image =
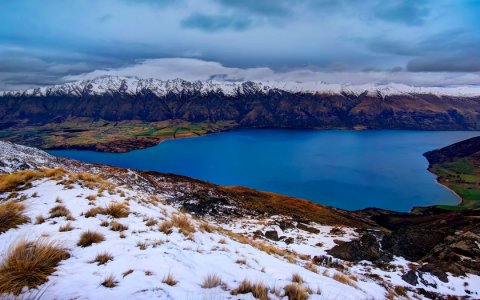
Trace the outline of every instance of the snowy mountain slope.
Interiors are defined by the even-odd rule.
[[[268,299],[287,299],[283,288],[292,283],[305,292],[310,299],[374,299],[415,297],[423,299],[424,295],[418,293],[418,289],[443,295],[466,296],[467,289],[475,299],[479,294],[480,277],[471,274],[463,277],[448,276],[448,282],[444,282],[429,274],[424,274],[421,282],[414,287],[402,280],[401,275],[415,264],[398,257],[387,267],[366,262],[352,263],[330,258],[326,252],[340,240],[347,241],[359,236],[355,228],[334,226],[311,222],[305,226],[279,226],[284,223],[298,223],[285,215],[218,217],[214,214],[193,216],[182,212],[170,201],[177,193],[196,188],[191,184],[175,185],[175,177],[160,177],[156,182],[142,172],[56,159],[38,150],[1,142],[0,162],[8,161],[14,156],[25,163],[20,166],[49,167],[63,167],[66,171],[58,170],[55,174],[36,177],[28,184],[0,194],[0,205],[10,200],[23,204],[30,221],[0,234],[0,261],[5,260],[9,248],[21,239],[32,241],[46,239],[57,242],[69,252],[70,257],[62,261],[46,283],[39,287],[44,299],[255,299],[252,293],[238,294],[236,290],[244,279],[263,283],[268,289]],[[78,246],[80,235],[89,229],[103,235],[105,240],[86,247]],[[127,207],[128,214],[110,215],[102,211],[93,216],[91,208],[104,208],[119,202]],[[214,288],[202,287],[207,276],[214,274],[223,282]],[[64,216],[51,216],[54,206],[64,206],[69,212]],[[112,259],[103,264],[93,262],[98,254],[110,254]],[[101,284],[112,274],[115,284],[110,289]],[[159,190],[157,184],[169,180],[169,189]],[[24,291],[24,298],[34,295],[36,291]],[[165,282],[169,273],[177,283]],[[14,171],[16,165],[10,165],[4,171]],[[125,226],[118,232],[119,223]]]
[[[201,81],[188,81],[180,79],[169,80],[143,79],[132,77],[103,76],[92,80],[87,80],[21,91],[0,91],[0,96],[33,96],[38,97],[56,95],[80,96],[85,94],[100,95],[119,92],[134,95],[149,91],[160,97],[164,96],[169,93],[177,94],[198,92],[203,94],[212,93],[221,93],[225,95],[232,96],[257,92],[264,93],[274,90],[280,90],[290,92],[297,92],[327,94],[339,94],[344,93],[358,95],[365,93],[376,96],[429,94],[441,96],[471,97],[480,96],[480,87],[476,86],[442,87],[417,87],[400,84],[366,84],[362,85],[332,84],[321,82],[251,82]]]

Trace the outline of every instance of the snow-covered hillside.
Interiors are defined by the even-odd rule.
[[[0,262],[5,261],[12,246],[21,241],[52,241],[69,252],[69,258],[62,260],[46,282],[34,290],[23,290],[24,300],[39,295],[41,299],[293,299],[400,299],[412,297],[423,299],[410,285],[401,279],[402,272],[415,264],[398,257],[385,269],[365,261],[357,264],[333,259],[325,253],[339,241],[351,240],[358,235],[354,228],[330,226],[314,223],[303,226],[278,226],[284,221],[294,222],[285,216],[216,218],[215,216],[198,217],[183,212],[168,202],[174,192],[155,193],[155,183],[148,180],[139,172],[57,159],[41,151],[0,142],[1,172],[8,173],[15,171],[40,167],[59,168],[54,171],[36,171],[29,180],[18,182],[13,177],[25,171],[1,177],[0,206],[10,201],[24,205],[24,213],[29,220],[0,234]],[[480,277],[472,275],[461,277],[449,276],[447,283],[431,275],[425,275],[418,287],[428,291],[445,295],[464,296],[467,289],[477,297],[480,290]],[[91,244],[81,242],[81,235],[88,231],[98,233],[102,238]],[[0,278],[5,271],[0,264]],[[178,186],[180,192],[189,186]],[[5,182],[11,183],[8,190]],[[14,158],[18,161],[8,164]]]
[[[188,81],[181,79],[170,80],[148,79],[142,79],[131,77],[104,76],[91,80],[87,80],[62,84],[49,87],[44,87],[22,91],[0,91],[0,96],[34,96],[39,97],[53,95],[66,95],[74,97],[84,95],[101,95],[107,93],[125,93],[133,95],[149,92],[161,97],[169,93],[221,93],[232,97],[239,94],[266,93],[275,89],[290,92],[298,92],[328,94],[338,94],[343,93],[359,95],[366,92],[371,95],[380,95],[384,96],[399,95],[431,94],[441,96],[469,97],[480,96],[480,87],[476,86],[442,87],[415,87],[402,84],[366,84],[362,85],[332,84],[321,82],[278,82],[274,81],[262,82],[256,82],[202,81]]]

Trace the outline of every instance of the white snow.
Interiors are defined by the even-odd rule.
[[[410,86],[403,84],[392,83],[388,84],[379,84],[373,83],[361,85],[341,84],[335,84],[311,81],[305,82],[283,81],[263,81],[236,82],[215,80],[203,81],[188,81],[181,79],[167,80],[151,79],[141,79],[134,77],[103,76],[92,80],[85,80],[47,87],[36,88],[23,91],[0,91],[0,96],[34,96],[39,97],[51,95],[61,95],[80,96],[84,94],[97,95],[109,94],[119,92],[135,95],[147,92],[151,92],[160,97],[164,96],[169,93],[188,93],[199,92],[203,94],[215,92],[221,92],[228,96],[253,92],[267,93],[271,90],[276,89],[285,91],[326,94],[336,94],[345,93],[359,95],[366,92],[371,95],[379,95],[383,96],[429,94],[440,96],[471,97],[480,96],[480,86],[421,87]]]
[[[414,287],[402,280],[401,276],[412,263],[398,256],[386,270],[366,261],[355,264],[333,259],[334,264],[316,264],[317,272],[306,269],[313,256],[328,256],[326,251],[335,245],[336,240],[347,241],[359,236],[354,228],[336,228],[313,223],[307,225],[320,231],[317,235],[297,228],[296,223],[283,216],[248,218],[216,218],[212,216],[201,219],[187,215],[196,229],[192,235],[184,235],[175,227],[170,235],[160,231],[158,224],[181,212],[163,200],[172,196],[155,194],[134,170],[127,170],[131,186],[122,185],[112,177],[109,183],[115,185],[114,193],[102,192],[79,181],[69,187],[60,183],[61,179],[40,179],[33,182],[28,188],[17,191],[16,195],[7,192],[0,195],[0,204],[10,197],[22,202],[31,221],[0,235],[0,263],[4,259],[8,249],[18,241],[24,239],[33,241],[42,238],[57,242],[68,250],[71,257],[61,262],[57,269],[39,289],[44,293],[41,299],[254,299],[252,294],[231,295],[231,291],[235,289],[242,280],[261,281],[270,289],[269,299],[287,299],[272,292],[276,289],[282,291],[285,285],[292,283],[292,275],[298,272],[305,282],[302,286],[311,288],[310,299],[385,299],[388,287],[392,289],[398,286],[423,289],[448,295],[466,296],[467,290],[473,293],[471,297],[478,298],[480,291],[480,276],[470,275],[463,277],[449,276],[448,283],[441,282],[438,278],[424,273],[424,280],[436,286],[420,284]],[[65,165],[69,161],[59,161],[42,151],[26,147],[0,142],[0,161],[4,162],[16,158],[17,162],[2,168],[2,172],[18,171],[21,161],[31,167],[50,167],[61,166],[71,170],[76,170]],[[95,217],[86,218],[84,213],[94,207],[103,207],[113,202],[128,203],[129,217],[114,220],[129,227],[121,238],[120,233],[100,224],[105,221],[112,222],[112,217],[100,214]],[[278,241],[263,240],[263,242],[291,252],[291,257],[268,254],[251,243],[239,243],[230,232],[252,239],[257,231],[264,233],[274,229],[282,239]],[[105,235],[105,241],[85,248],[77,246],[80,235],[87,230],[94,230]],[[67,206],[75,220],[68,221],[64,217],[48,218],[50,209],[59,204]],[[224,282],[226,286],[209,289],[201,288],[204,277],[216,273]],[[100,252],[109,252],[114,259],[103,265],[91,262]],[[106,288],[100,284],[111,274],[119,282],[115,288]],[[199,230],[204,221],[223,229],[210,232]],[[339,273],[349,276],[351,285],[334,280],[333,276]],[[178,282],[174,287],[162,282],[166,274],[171,274]],[[59,227],[69,223],[75,228],[67,232],[59,232]],[[48,219],[43,224],[35,224],[35,218],[40,215]],[[279,227],[279,221],[290,221],[295,226]],[[148,227],[146,223],[150,218],[159,223]],[[410,291],[408,297],[425,298]],[[286,237],[295,239],[292,244],[285,243]],[[25,290],[24,299],[35,292]],[[87,200],[88,195],[97,195],[96,200]],[[140,242],[147,247],[143,250],[139,246]],[[122,275],[131,269],[131,274]]]

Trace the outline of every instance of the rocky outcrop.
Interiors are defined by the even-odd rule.
[[[365,216],[370,214],[372,219],[376,219],[377,225],[385,227],[390,232],[385,232],[377,237],[367,233],[357,239],[339,244],[327,252],[332,256],[349,261],[368,260],[374,262],[391,260],[393,256],[399,256],[421,264],[420,272],[428,272],[445,282],[448,281],[447,273],[458,276],[462,276],[468,273],[480,275],[480,222],[480,209],[474,209],[459,211],[448,211],[437,208],[416,209],[414,213],[399,213],[382,210],[369,209],[359,212]],[[411,272],[404,275],[404,280],[410,283],[417,281]]]

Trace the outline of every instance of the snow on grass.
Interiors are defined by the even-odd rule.
[[[111,192],[99,192],[100,185],[84,184],[80,181],[60,185],[61,180],[43,178],[32,182],[32,187],[18,192],[17,197],[25,207],[24,214],[32,220],[0,235],[0,260],[4,259],[9,246],[19,240],[36,240],[41,237],[52,240],[68,250],[70,258],[62,261],[47,283],[38,288],[45,290],[44,299],[146,299],[153,298],[176,299],[254,299],[252,294],[231,294],[246,279],[259,291],[262,283],[267,289],[269,299],[285,299],[285,293],[307,293],[310,299],[384,299],[388,287],[392,290],[397,286],[409,286],[400,277],[402,268],[406,269],[409,262],[398,258],[393,264],[393,271],[383,271],[367,262],[354,265],[342,262],[342,270],[337,270],[331,266],[319,265],[312,266],[311,260],[314,256],[325,255],[327,250],[335,245],[335,240],[347,241],[359,235],[351,228],[338,228],[313,224],[305,225],[319,232],[314,234],[298,228],[294,222],[282,230],[278,224],[284,219],[278,217],[251,219],[231,219],[227,222],[207,222],[183,213],[162,201],[167,195],[153,195],[144,189],[113,187]],[[433,276],[424,277],[439,285],[437,290],[450,294],[465,295],[465,289],[473,289],[479,285],[478,276],[470,276],[463,278],[451,277],[449,283],[440,283]],[[87,231],[97,232],[104,236],[104,240],[86,247],[77,246],[81,234]],[[87,218],[84,213],[95,207],[104,208],[119,204],[124,208],[120,214],[99,214]],[[260,242],[251,239],[257,230],[263,232],[276,230],[281,240]],[[69,213],[51,217],[50,210],[62,205]],[[163,222],[171,222],[171,232],[167,234],[158,229]],[[34,223],[37,216],[44,216],[43,222]],[[382,280],[372,279],[371,274],[378,274]],[[293,238],[293,243],[284,243],[287,237]],[[96,195],[95,199],[87,199],[87,195]],[[434,288],[421,285],[428,291]],[[6,197],[8,192],[0,195]]]
[[[31,188],[19,192],[19,196],[24,195],[28,198],[22,202],[26,207],[25,214],[33,220],[40,215],[45,216],[45,221],[36,225],[32,222],[21,225],[0,235],[0,251],[2,258],[9,245],[20,239],[33,240],[41,237],[53,240],[67,249],[72,257],[62,262],[45,287],[44,298],[117,299],[143,299],[153,297],[161,297],[177,299],[202,299],[206,297],[229,297],[231,292],[245,279],[264,282],[267,287],[289,285],[293,273],[302,274],[306,285],[334,294],[343,295],[347,290],[349,295],[345,299],[367,298],[367,292],[341,284],[330,278],[309,271],[298,265],[292,264],[281,258],[263,252],[247,244],[243,244],[217,232],[202,232],[198,229],[200,225],[199,221],[179,212],[172,207],[150,200],[150,195],[124,190],[125,197],[121,197],[119,192],[114,194],[104,193],[93,201],[86,199],[87,195],[98,194],[98,190],[74,183],[70,189],[54,180],[41,179],[33,182]],[[99,214],[95,217],[85,218],[83,214],[93,207],[106,207],[114,203],[125,203],[128,207],[128,216],[120,218]],[[84,248],[76,246],[81,234],[89,230],[97,232],[104,236],[105,240]],[[152,219],[160,221],[173,219],[174,226],[170,235],[159,232],[158,226],[147,226],[147,222]],[[119,233],[100,225],[104,221],[116,221],[129,226],[123,233],[125,238],[120,238]],[[224,285],[207,289],[201,288],[205,278],[213,273],[217,274]],[[59,204],[57,199],[62,199],[62,204],[70,213],[71,219],[61,215],[50,218],[50,211]],[[111,275],[114,279],[116,286],[108,288],[101,284]],[[98,256],[106,253],[110,256],[102,264],[94,263]],[[169,274],[178,282],[172,286],[162,282]],[[59,229],[68,225],[72,230],[59,232]],[[237,259],[245,259],[247,264],[236,264]],[[244,299],[246,295],[240,295],[233,298]],[[143,250],[136,245],[144,242]],[[124,277],[123,273],[134,270]],[[312,298],[322,296],[312,294]]]

